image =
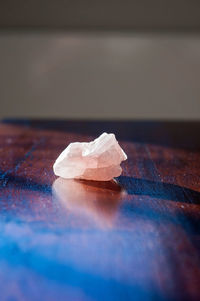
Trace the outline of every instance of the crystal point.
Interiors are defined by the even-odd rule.
[[[114,134],[104,133],[94,140],[88,143],[84,142],[77,142],[69,144],[67,148],[61,153],[55,162],[53,168],[55,174],[63,178],[70,178],[90,180],[103,181],[108,181],[115,177],[119,177],[122,171],[120,164],[121,162],[127,159],[127,155],[125,153],[119,145],[116,139]]]

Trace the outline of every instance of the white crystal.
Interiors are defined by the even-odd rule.
[[[119,145],[116,139],[114,134],[103,133],[103,134],[93,141],[88,143],[84,142],[77,142],[69,144],[67,148],[61,153],[55,162],[53,168],[55,174],[63,178],[71,178],[91,180],[102,181],[108,181],[115,177],[119,177],[122,171],[120,164],[121,162],[127,159],[127,155],[125,153]]]

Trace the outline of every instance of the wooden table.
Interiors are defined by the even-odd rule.
[[[0,124],[0,262],[0,300],[102,300],[200,300],[200,145],[200,123],[192,122],[73,121],[8,120]],[[71,141],[89,141],[105,131],[114,132],[128,156],[128,160],[123,163],[123,172],[116,182],[93,182],[56,179],[52,170],[52,165],[59,154]]]

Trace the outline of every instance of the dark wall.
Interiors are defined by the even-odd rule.
[[[173,30],[178,31],[200,31],[200,0],[122,0],[0,0],[0,28],[25,27],[31,27],[60,28],[72,30],[73,29],[94,30],[98,29],[103,30],[142,30],[169,31]]]

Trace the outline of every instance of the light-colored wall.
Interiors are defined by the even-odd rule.
[[[43,117],[66,118],[115,118],[200,119],[200,35],[152,35],[101,33],[95,34],[28,32],[22,33],[0,32],[0,117]]]

